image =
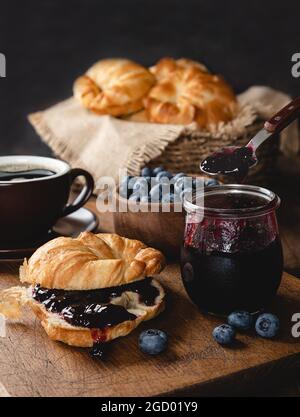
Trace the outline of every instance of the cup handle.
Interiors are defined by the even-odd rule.
[[[71,185],[78,176],[83,176],[85,179],[85,184],[79,194],[72,203],[66,205],[63,211],[62,217],[66,216],[72,213],[82,207],[88,200],[92,194],[94,187],[94,181],[92,176],[86,171],[79,168],[75,168],[70,171],[69,176],[70,174],[70,179]]]

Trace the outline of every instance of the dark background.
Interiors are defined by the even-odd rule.
[[[129,57],[149,66],[162,56],[189,57],[206,62],[211,69],[224,75],[238,92],[253,84],[265,84],[285,91],[295,96],[300,93],[300,79],[293,79],[291,75],[291,55],[300,51],[300,31],[299,26],[300,0],[292,0],[277,2],[272,1],[162,0],[46,0],[40,1],[0,0],[0,51],[7,57],[7,79],[0,79],[0,154],[24,153],[49,154],[49,149],[41,143],[26,119],[28,113],[42,109],[72,95],[72,81],[99,58],[114,56]]]

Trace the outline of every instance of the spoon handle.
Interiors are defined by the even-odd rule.
[[[293,100],[273,116],[269,120],[265,122],[264,127],[268,132],[273,133],[279,133],[300,115],[300,96],[299,96]]]

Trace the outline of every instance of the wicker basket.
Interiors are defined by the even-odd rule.
[[[263,127],[263,120],[258,120],[250,126],[246,127],[243,135],[233,138],[226,135],[220,135],[214,138],[211,133],[199,132],[192,133],[179,137],[176,142],[169,144],[161,155],[150,162],[149,166],[153,167],[158,166],[164,166],[168,170],[172,172],[182,172],[193,175],[199,175],[199,166],[200,162],[212,153],[223,147],[230,146],[245,146],[251,138]],[[247,180],[248,183],[263,185],[267,183],[274,168],[279,151],[279,140],[274,139],[271,141],[267,141],[257,152],[259,162],[254,168],[250,170]],[[218,178],[224,182],[228,182],[228,178],[224,177]]]

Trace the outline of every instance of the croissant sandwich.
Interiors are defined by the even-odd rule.
[[[38,249],[29,260],[24,262],[20,269],[20,281],[31,285],[27,287],[14,287],[0,292],[0,312],[8,318],[19,318],[22,305],[29,305],[38,318],[49,337],[53,340],[60,341],[72,346],[91,347],[128,334],[143,321],[153,318],[163,310],[165,293],[159,282],[150,276],[158,273],[163,269],[165,261],[162,253],[155,249],[147,247],[140,241],[132,240],[113,234],[93,234],[85,231],[76,239],[60,237],[50,241]]]

